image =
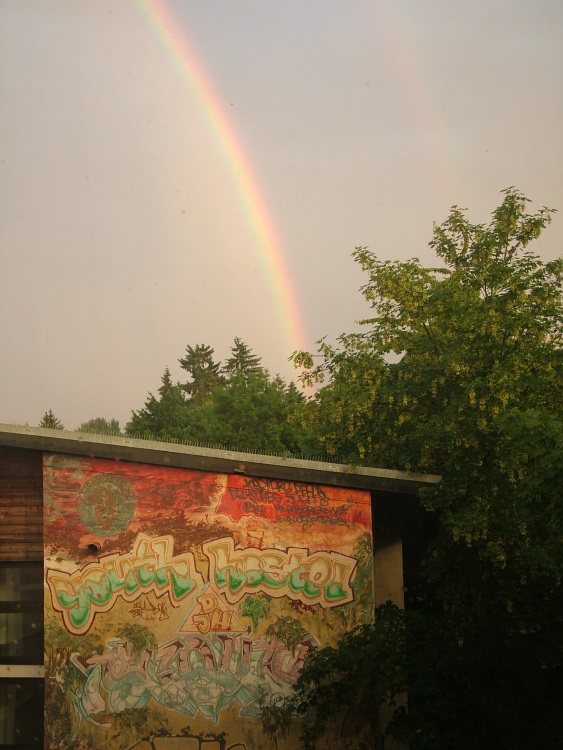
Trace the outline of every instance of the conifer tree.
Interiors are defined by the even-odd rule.
[[[188,345],[186,349],[186,355],[178,360],[181,366],[189,375],[191,380],[182,386],[191,402],[196,405],[201,405],[212,396],[213,390],[225,381],[221,373],[221,364],[215,361],[213,348],[204,344],[198,344],[194,347]]]
[[[61,430],[65,429],[63,424],[60,419],[56,417],[50,408],[43,416],[39,424],[39,427],[46,428]]]
[[[231,378],[237,375],[246,381],[251,374],[258,374],[262,369],[261,364],[261,358],[253,354],[249,346],[239,338],[235,337],[233,346],[231,348],[231,356],[227,359],[223,370],[226,375]]]
[[[127,424],[125,432],[129,435],[141,435],[149,437],[182,440],[187,420],[187,404],[182,388],[179,383],[173,384],[169,368],[166,367],[161,378],[161,385],[158,389],[158,398],[149,392],[143,408],[137,411],[133,411],[131,419]]]

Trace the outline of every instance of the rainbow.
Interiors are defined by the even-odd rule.
[[[290,274],[285,261],[283,248],[273,220],[268,210],[257,179],[232,122],[228,118],[220,98],[204,68],[188,42],[185,31],[179,24],[162,0],[136,0],[137,5],[150,29],[167,53],[180,77],[195,97],[210,127],[218,139],[226,162],[239,189],[240,199],[250,226],[255,237],[260,256],[270,283],[288,351],[306,348],[307,339],[300,309],[294,293]]]

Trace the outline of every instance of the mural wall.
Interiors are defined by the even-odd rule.
[[[371,620],[373,605],[370,501],[369,492],[279,480],[203,472],[114,461],[50,455],[44,461],[45,527],[46,747],[58,750],[197,750],[262,749],[273,746],[273,740],[262,735],[259,706],[288,693],[310,648],[329,646],[358,622]],[[289,735],[278,747],[299,747],[296,737]]]

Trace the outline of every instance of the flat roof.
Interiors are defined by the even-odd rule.
[[[280,479],[379,491],[415,494],[420,487],[434,485],[442,478],[436,475],[372,468],[265,454],[256,454],[220,449],[118,436],[95,434],[17,425],[0,424],[0,445],[39,451],[127,461],[222,473],[235,473],[259,477]]]

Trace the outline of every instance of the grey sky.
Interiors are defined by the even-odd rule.
[[[147,23],[141,4],[125,0],[4,0],[0,4],[0,325],[0,421],[36,423],[50,407],[70,429],[91,417],[119,418],[122,425],[158,386],[165,364],[180,378],[178,362],[187,344],[208,343],[224,358],[235,335],[247,341],[271,371],[292,378],[285,322],[274,305],[272,280],[241,200],[241,192],[200,103],[176,69],[173,57]],[[467,207],[471,221],[486,222],[505,187],[515,185],[539,205],[563,209],[563,28],[563,4],[538,0],[309,0],[302,2],[157,0],[174,16],[176,27],[214,84],[261,186],[262,195],[277,226],[308,346],[324,335],[335,337],[368,312],[357,290],[364,280],[349,256],[356,245],[368,245],[382,258],[420,257],[430,262],[431,223],[444,221],[452,203]],[[563,215],[558,215],[534,250],[549,259],[561,253]]]

